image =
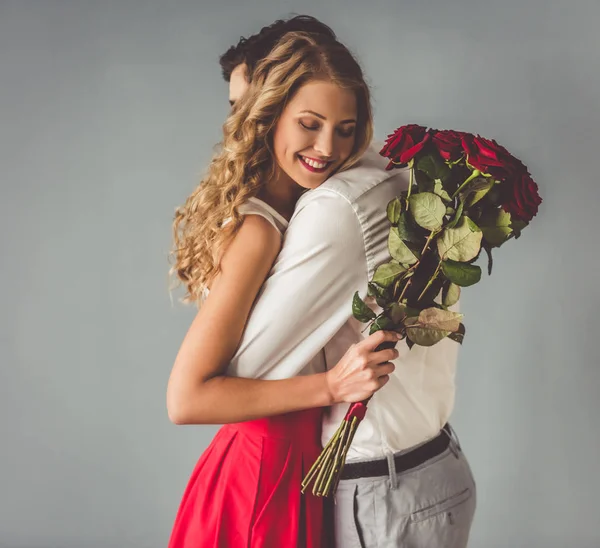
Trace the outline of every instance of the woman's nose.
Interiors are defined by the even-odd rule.
[[[331,158],[334,152],[334,144],[333,137],[323,132],[319,136],[315,143],[314,147],[315,151],[321,155],[324,159]]]

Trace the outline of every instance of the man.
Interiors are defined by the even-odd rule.
[[[256,64],[269,53],[280,38],[288,32],[298,31],[324,35],[336,40],[336,36],[331,28],[311,16],[299,15],[287,20],[278,20],[268,26],[263,27],[260,32],[247,38],[241,37],[238,43],[230,47],[219,59],[224,80],[229,83],[229,101],[232,106],[247,88]]]
[[[446,338],[431,349],[399,343],[400,357],[386,387],[375,394],[353,442],[334,502],[335,544],[341,548],[364,547],[388,547],[465,548],[475,508],[475,486],[469,466],[447,422],[454,403],[454,381],[458,344]],[[249,319],[241,344],[228,370],[229,375],[275,380],[274,365],[296,374],[311,360],[322,369],[337,362],[349,347],[363,339],[364,326],[351,317],[351,303],[355,290],[363,295],[377,265],[389,261],[387,242],[389,226],[386,216],[386,204],[408,186],[408,170],[385,171],[386,161],[371,147],[358,166],[337,175],[301,197],[286,232],[283,247]],[[224,77],[230,84],[230,102],[234,102],[243,94],[257,62],[266,55],[281,36],[292,30],[334,33],[314,18],[301,17],[277,22],[228,50],[220,59]],[[330,439],[345,414],[348,406],[334,406],[323,422],[323,444]]]

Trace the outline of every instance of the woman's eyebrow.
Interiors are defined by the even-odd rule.
[[[323,120],[326,120],[326,117],[314,111],[310,110],[305,110],[300,113],[300,114],[307,113],[311,114]],[[340,122],[342,124],[352,123],[356,123],[356,119],[347,119]]]

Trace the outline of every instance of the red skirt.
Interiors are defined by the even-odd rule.
[[[223,426],[198,461],[183,496],[169,542],[169,548],[321,548],[325,546],[323,524],[323,499],[309,494],[302,495],[300,489],[302,479],[322,449],[320,437],[322,409],[311,409],[279,416]]]

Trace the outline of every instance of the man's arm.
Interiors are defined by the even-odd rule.
[[[232,376],[267,379],[282,379],[297,375],[314,357],[350,317],[352,298],[356,290],[364,297],[367,287],[367,265],[362,228],[351,204],[334,191],[320,190],[301,203],[286,233],[283,248],[276,261],[270,277],[266,281],[249,318],[239,347],[227,371]]]

